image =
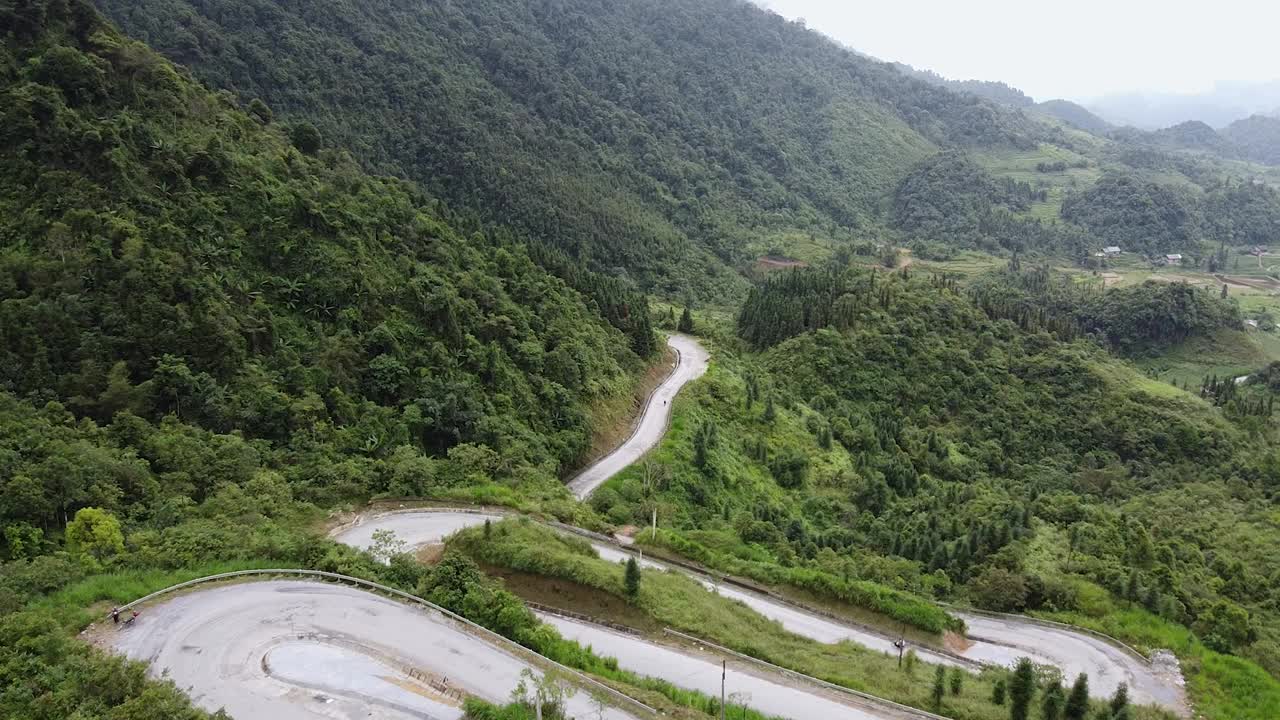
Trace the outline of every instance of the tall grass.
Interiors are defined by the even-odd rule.
[[[33,603],[33,607],[50,610],[66,625],[79,629],[91,623],[97,614],[91,610],[93,605],[104,601],[116,605],[126,604],[151,593],[189,580],[230,571],[271,568],[279,564],[261,561],[241,560],[208,563],[188,568],[173,570],[158,570],[150,569],[117,571],[90,576]]]

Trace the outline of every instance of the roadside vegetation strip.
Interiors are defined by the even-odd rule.
[[[698,580],[718,585],[728,585],[760,596],[773,604],[828,620],[853,630],[892,639],[892,635],[885,631],[800,602],[749,580],[720,572],[694,562],[673,557],[668,554],[651,554],[647,559],[633,547],[623,545],[610,538],[588,531],[581,531],[560,523],[553,523],[553,527],[564,527],[580,535],[609,543],[621,552],[656,564],[670,566],[666,569],[687,574]],[[988,667],[989,663],[971,659],[942,647],[922,645],[923,649],[974,669]]]
[[[553,670],[594,692],[602,693],[633,711],[637,711],[644,717],[658,717],[656,709],[582,673],[541,655],[505,637],[487,629],[451,611],[422,598],[383,584],[351,576],[316,570],[272,568],[233,571],[193,579],[167,587],[120,606],[122,611],[131,609],[165,595],[197,585],[251,576],[300,576],[308,578],[352,584],[374,591],[384,593],[434,611],[459,624],[466,630],[486,640],[515,658],[541,666],[545,670]]]
[[[852,697],[858,700],[912,716],[932,720],[950,720],[952,719],[874,695],[839,685],[777,665],[731,649],[713,642],[669,628],[664,628],[664,632],[690,642],[708,647],[720,653],[734,657],[788,677],[816,685],[839,694]]]
[[[497,515],[516,520],[524,519],[563,533],[582,537],[590,541],[604,544],[613,549],[633,557],[666,566],[665,569],[686,574],[697,580],[732,586],[758,595],[775,604],[836,622],[855,631],[860,631],[893,639],[886,631],[801,603],[752,581],[715,570],[699,563],[671,555],[669,551],[644,557],[637,547],[622,544],[614,537],[551,519],[541,519],[506,508],[483,506],[468,508],[438,507],[426,507],[393,509],[360,516],[354,520],[331,530],[328,535],[335,538],[367,522],[383,516],[419,513],[461,513],[477,515]],[[928,650],[974,668],[982,668],[985,664],[965,657],[944,648],[925,646]],[[668,550],[660,545],[659,550]]]
[[[941,716],[874,695],[831,683],[739,652],[698,637],[668,628],[664,628],[665,633],[702,645],[762,667],[771,672],[817,685],[882,707],[877,709],[888,709],[931,720],[950,720]],[[540,613],[567,618],[575,621],[632,636],[651,642],[643,632],[627,626],[599,619],[583,614],[526,601],[526,605]]]
[[[561,617],[584,623],[595,625],[624,634],[642,638],[648,637],[644,632],[626,625],[605,620],[584,614],[527,600],[524,600],[525,605],[537,613]]]
[[[673,570],[713,582],[732,586],[764,596],[771,602],[833,621],[857,630],[888,636],[884,631],[792,599],[750,580],[719,571],[697,562],[674,556],[669,548],[660,545],[655,548],[662,552],[648,554],[646,560],[670,566]],[[506,508],[489,506],[462,507],[426,506],[424,507],[389,509],[369,515],[362,514],[353,521],[331,530],[329,534],[333,537],[381,516],[420,513],[461,513],[477,515],[498,515],[517,520],[524,519],[560,532],[578,536],[593,542],[598,542],[637,558],[641,556],[637,548],[620,543],[613,537],[551,519],[541,519]],[[1150,666],[1151,661],[1136,649],[1109,635],[1084,627],[1023,615],[1016,615],[980,610],[943,603],[937,603],[942,608],[1002,619],[1017,623],[1029,623],[1063,631],[1089,635],[1109,644]],[[935,646],[924,646],[927,650],[944,656],[975,669],[980,669],[990,665]],[[1002,647],[1007,644],[996,640],[969,635],[968,637]]]

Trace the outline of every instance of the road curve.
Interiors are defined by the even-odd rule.
[[[1089,675],[1091,694],[1108,698],[1122,682],[1128,685],[1131,697],[1137,704],[1155,704],[1186,715],[1185,691],[1178,679],[1154,671],[1149,664],[1094,636],[1031,622],[952,611],[967,623],[971,636],[969,646],[956,654],[970,662],[1012,666],[1020,657],[1028,657],[1036,663],[1058,667],[1069,681],[1082,671]],[[787,631],[827,644],[847,639],[875,651],[894,652],[892,636],[842,622],[793,604],[737,586],[719,583],[714,578],[646,556],[640,561],[643,568],[684,573],[711,590],[742,602],[765,617],[778,621]],[[333,535],[339,541],[357,545],[349,539],[370,538],[375,530],[392,529],[412,547],[441,542],[451,533],[503,515],[428,508],[363,517],[357,525]],[[616,545],[594,540],[590,543],[601,558],[613,562],[623,562],[634,554]],[[917,655],[926,662],[950,665],[962,665],[953,657],[916,646]],[[618,655],[623,665],[629,666],[630,656]]]
[[[541,619],[557,628],[561,635],[608,656],[619,658],[621,666],[640,674],[665,680],[679,687],[696,690],[716,697],[720,695],[722,666],[719,662],[597,626],[550,614],[538,613]],[[726,695],[767,716],[803,720],[896,720],[902,718],[920,718],[918,714],[881,707],[856,707],[816,691],[761,674],[743,672],[738,666],[742,663],[732,663],[724,670]]]
[[[650,396],[640,419],[630,437],[620,446],[587,468],[568,483],[569,490],[580,500],[584,500],[608,479],[639,459],[660,442],[665,432],[672,408],[672,402],[682,386],[706,373],[710,355],[697,341],[687,335],[673,334],[668,339],[668,345],[678,352],[677,365],[671,374]]]
[[[1095,636],[1020,620],[953,611],[954,615],[964,620],[972,637],[983,638],[962,654],[975,660],[1010,666],[1021,657],[1028,657],[1036,663],[1058,667],[1069,682],[1081,672],[1088,674],[1091,693],[1097,696],[1111,696],[1122,682],[1128,686],[1130,698],[1136,703],[1160,705],[1181,715],[1188,715],[1185,690],[1180,679],[1158,672],[1150,664]]]
[[[108,644],[128,657],[150,663],[152,673],[173,680],[197,705],[211,711],[222,707],[239,720],[352,720],[457,720],[464,716],[458,700],[434,689],[429,681],[447,678],[447,686],[496,703],[506,703],[527,663],[463,630],[460,625],[434,612],[416,608],[361,590],[309,581],[264,581],[203,589],[149,606],[135,626],[112,633]],[[596,717],[590,697],[580,692],[568,702],[570,716]],[[605,711],[608,720],[626,720],[632,716],[614,708]]]

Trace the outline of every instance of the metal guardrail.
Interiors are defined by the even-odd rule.
[[[869,704],[929,720],[952,720],[927,711],[839,685],[783,667],[774,664],[731,649],[692,635],[665,627],[664,632],[692,642],[712,648],[721,653],[740,659],[794,679],[813,684],[834,692],[852,697]]]
[[[465,629],[487,640],[514,658],[562,673],[578,684],[604,694],[632,710],[638,710],[644,717],[658,717],[657,710],[613,688],[533,651],[432,602],[389,586],[355,577],[322,571],[286,568],[282,569],[262,569],[233,571],[194,579],[159,590],[121,606],[120,610],[127,610],[173,592],[197,585],[229,579],[252,576],[297,576],[352,584],[384,593],[434,611],[459,624]]]

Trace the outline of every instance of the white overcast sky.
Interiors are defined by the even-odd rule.
[[[1062,97],[1083,102],[1105,95],[1133,91],[1192,93],[1209,90],[1218,82],[1259,82],[1280,79],[1280,0],[1072,0],[1065,2],[1042,0],[756,0],[786,18],[805,18],[806,24],[852,48],[884,60],[899,61],[955,79],[1001,80],[1040,100]]]

